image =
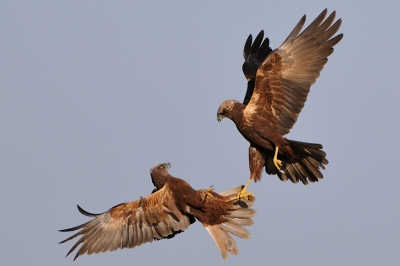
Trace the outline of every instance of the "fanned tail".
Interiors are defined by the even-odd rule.
[[[325,170],[325,165],[327,165],[328,161],[326,158],[326,153],[322,150],[323,146],[321,144],[309,143],[289,140],[289,145],[293,152],[296,158],[296,162],[292,163],[286,163],[285,167],[281,171],[277,171],[276,173],[282,181],[290,180],[294,183],[301,181],[305,186],[309,182],[316,182],[324,177],[320,170],[322,169]],[[269,159],[266,166],[267,173],[270,168],[271,170]]]
[[[210,234],[214,240],[219,249],[223,259],[227,259],[228,255],[228,252],[236,256],[238,253],[238,249],[237,245],[235,241],[230,234],[232,234],[238,237],[245,239],[249,239],[251,235],[247,229],[243,226],[250,226],[254,224],[254,220],[250,219],[256,215],[256,211],[250,208],[255,201],[255,197],[251,197],[246,199],[236,199],[237,194],[242,190],[242,186],[238,186],[229,190],[219,193],[220,195],[228,198],[228,200],[232,201],[234,208],[228,215],[224,215],[224,217],[227,221],[221,224],[215,225],[205,225],[205,227]]]

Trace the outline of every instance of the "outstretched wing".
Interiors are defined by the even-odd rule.
[[[276,119],[279,133],[283,135],[287,134],[293,126],[306,101],[311,86],[319,76],[321,71],[328,60],[327,57],[334,52],[333,46],[337,44],[342,38],[342,34],[332,37],[338,30],[341,24],[341,18],[334,23],[335,11],[330,14],[325,20],[327,10],[325,9],[304,31],[299,34],[306,20],[305,14],[288,37],[279,48],[273,51],[264,61],[260,66],[256,74],[254,91],[250,101],[244,112],[257,113],[261,115],[272,114]]]
[[[255,39],[252,44],[252,35],[250,34],[247,39],[244,47],[243,54],[245,60],[242,66],[243,72],[248,82],[247,90],[243,102],[246,106],[250,100],[254,89],[256,72],[261,64],[269,54],[272,50],[269,45],[269,39],[267,38],[263,39],[264,35],[264,31],[262,29]]]
[[[155,239],[171,238],[175,235],[185,230],[189,225],[195,221],[194,217],[183,214],[175,204],[175,200],[169,188],[166,184],[163,188],[148,196],[137,201],[120,204],[101,214],[92,214],[83,210],[78,206],[79,211],[84,215],[94,217],[92,220],[84,224],[69,229],[59,230],[62,232],[67,232],[80,230],[75,234],[59,243],[64,243],[80,235],[82,235],[68,253],[67,256],[82,244],[75,256],[74,261],[79,255],[103,252],[126,248],[133,248],[142,244],[153,241]]]

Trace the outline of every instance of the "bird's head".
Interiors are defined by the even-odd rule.
[[[226,117],[228,118],[232,118],[230,116],[231,112],[233,109],[235,103],[239,103],[237,101],[230,99],[226,100],[219,106],[217,113],[217,118],[218,122],[221,122],[222,119]]]
[[[171,163],[163,163],[159,164],[150,169],[150,174],[152,174],[156,172],[161,173],[161,172],[168,173],[168,169],[171,167]]]
[[[152,193],[160,189],[164,186],[166,181],[168,180],[169,176],[168,170],[171,166],[171,164],[169,163],[162,163],[160,164],[159,164],[150,169],[150,173],[151,177],[153,183],[156,188]]]

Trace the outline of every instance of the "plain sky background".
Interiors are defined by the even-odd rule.
[[[248,188],[257,196],[255,225],[249,228],[252,235],[250,240],[237,239],[239,255],[223,261],[213,240],[198,221],[174,239],[155,242],[132,249],[80,257],[73,265],[255,265],[400,265],[400,232],[399,119],[400,82],[399,63],[400,1],[225,1],[166,1],[155,3],[142,1],[1,1],[0,6],[0,192],[1,197],[0,256],[2,265],[72,265],[73,256],[63,258],[74,243],[56,244],[71,235],[56,231],[89,221],[76,210],[76,203],[92,213],[102,212],[119,203],[136,200],[152,191],[149,169],[160,162],[172,162],[170,174],[187,180],[196,190],[214,185],[217,192],[245,183],[249,175],[247,154],[248,144],[229,119],[217,122],[216,111],[222,101],[229,98],[242,100],[246,89],[246,81],[241,71],[243,46],[249,33],[256,35],[262,28],[270,39],[272,48],[279,47],[304,13],[308,16],[306,26],[326,7],[344,21],[339,32],[345,36],[336,47],[320,77],[312,87],[305,107],[288,137],[295,140],[322,143],[330,161],[322,181],[307,186],[280,181],[277,177],[264,174],[260,183],[253,184]]]

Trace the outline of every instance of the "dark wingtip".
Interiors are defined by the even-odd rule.
[[[261,30],[257,36],[255,40],[256,42],[256,39],[261,39],[261,42],[264,37],[264,30]]]
[[[86,216],[90,217],[94,217],[99,215],[101,214],[94,214],[86,211],[78,205],[77,206],[77,207],[80,213]]]
[[[247,39],[244,46],[243,53],[243,54],[245,61],[250,54],[251,50],[252,39],[252,35],[250,34]]]
[[[260,65],[270,53],[273,50],[269,46],[269,39],[267,38],[264,39],[264,30],[261,30],[256,37],[253,42],[250,34],[245,44],[244,51],[243,53],[245,61],[242,66],[243,72],[247,80],[254,79],[258,68]]]
[[[83,228],[83,226],[84,226],[88,223],[85,223],[71,228],[63,229],[59,230],[59,232],[68,232],[75,231],[79,229]]]

